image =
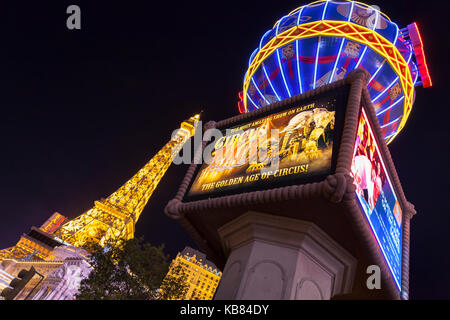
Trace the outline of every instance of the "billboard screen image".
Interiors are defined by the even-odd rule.
[[[356,187],[356,194],[384,257],[391,271],[399,291],[401,287],[401,253],[402,231],[402,211],[399,204],[398,199],[388,175],[376,141],[365,112],[362,107],[358,128],[351,171]]]
[[[200,197],[229,194],[235,193],[244,188],[246,192],[309,181],[314,178],[325,176],[331,172],[333,160],[333,150],[336,143],[336,118],[346,106],[346,96],[335,92],[308,102],[292,104],[282,111],[265,116],[224,130],[222,137],[212,142],[211,149],[211,161],[202,165],[189,190],[188,197]]]

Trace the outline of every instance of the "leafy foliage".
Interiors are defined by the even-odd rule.
[[[135,238],[118,244],[108,244],[104,248],[95,244],[88,246],[91,253],[90,262],[93,269],[88,278],[82,280],[80,286],[79,292],[75,299],[80,300],[137,300],[160,299],[169,299],[172,292],[176,293],[186,287],[183,276],[172,279],[171,285],[167,295],[161,295],[159,288],[169,268],[169,257],[163,253],[163,245],[156,247],[144,242],[142,238]]]

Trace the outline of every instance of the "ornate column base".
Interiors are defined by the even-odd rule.
[[[299,220],[250,211],[223,226],[218,230],[227,259],[222,278],[216,294],[215,299],[220,300],[228,299],[235,300],[319,300],[330,299],[336,295],[351,293],[356,266],[356,259],[313,223]]]

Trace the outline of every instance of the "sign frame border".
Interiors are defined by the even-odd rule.
[[[381,268],[382,287],[392,299],[405,300],[409,298],[409,258],[410,236],[410,221],[416,213],[413,205],[407,201],[390,153],[385,141],[367,89],[367,83],[370,77],[368,73],[360,68],[350,72],[346,78],[304,93],[286,100],[298,99],[300,101],[344,85],[350,84],[350,88],[341,139],[338,152],[335,172],[326,177],[323,181],[283,187],[188,202],[182,202],[198,166],[196,161],[190,165],[175,197],[169,201],[165,208],[165,215],[179,222],[198,245],[217,264],[224,264],[223,258],[217,255],[201,232],[190,221],[189,216],[216,209],[247,207],[268,202],[278,202],[292,200],[305,200],[319,197],[332,203],[342,205],[347,211],[351,226],[356,232],[372,261]],[[397,287],[378,244],[373,238],[372,231],[356,197],[355,188],[350,172],[360,112],[361,108],[364,108],[378,144],[388,172],[390,176],[402,210],[402,261],[401,292]],[[211,121],[205,124],[204,129],[225,127],[241,121],[247,121],[256,115],[279,108],[280,101],[266,107],[217,122]],[[194,160],[198,160],[206,144],[204,140],[201,150],[197,150]]]

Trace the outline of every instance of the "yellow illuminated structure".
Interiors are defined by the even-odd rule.
[[[168,274],[172,276],[174,268],[179,266],[181,270],[187,277],[189,287],[183,299],[181,300],[212,300],[222,275],[220,271],[213,263],[206,259],[206,255],[187,246],[182,252],[178,254],[171,264],[169,270]]]
[[[172,138],[143,168],[121,187],[107,198],[95,202],[94,207],[72,220],[66,221],[64,216],[56,213],[40,228],[33,228],[29,234],[24,234],[15,246],[0,251],[0,261],[7,259],[22,259],[26,257],[49,261],[53,260],[52,251],[57,246],[68,244],[78,247],[82,247],[88,243],[97,243],[103,246],[106,242],[130,239],[134,237],[135,224],[152,194],[168,168],[187,140],[194,135],[200,116],[196,115],[181,123],[180,129],[173,134]]]
[[[0,250],[0,261],[8,259],[14,259],[41,260],[51,261],[53,258],[52,251],[56,248],[64,243],[55,240],[54,236],[44,231],[40,228],[32,227],[31,231],[27,234],[23,234],[15,246],[6,249]]]
[[[134,237],[135,225],[149,199],[163,176],[171,164],[174,158],[179,152],[185,143],[194,133],[199,119],[199,115],[197,115],[183,122],[180,127],[169,142],[136,174],[120,188],[106,199],[100,201],[96,201],[94,207],[75,219],[68,222],[55,232],[56,237],[72,245],[80,247],[89,242],[98,243],[103,246],[107,241],[127,240]]]

